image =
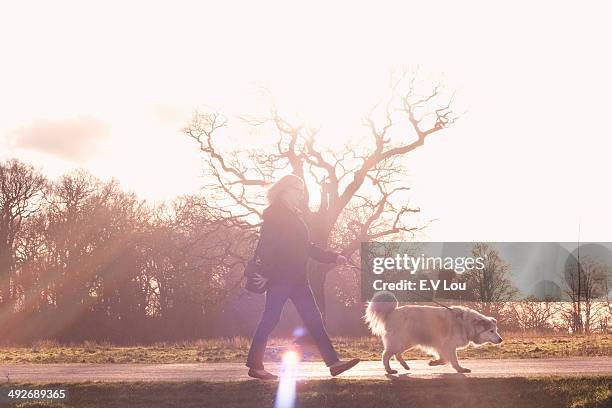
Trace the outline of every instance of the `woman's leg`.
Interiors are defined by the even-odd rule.
[[[266,292],[266,299],[265,308],[252,340],[246,364],[246,366],[256,369],[263,369],[263,359],[268,337],[277,324],[280,319],[283,308],[285,303],[288,299],[291,287],[289,285],[272,285]]]
[[[317,306],[309,284],[297,284],[291,292],[290,297],[310,334],[316,343],[322,357],[328,367],[340,360],[324,327],[322,320],[321,314]]]

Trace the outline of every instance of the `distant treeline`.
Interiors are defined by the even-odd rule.
[[[187,340],[216,336],[252,335],[263,306],[263,296],[246,296],[241,286],[243,265],[252,252],[257,236],[257,223],[232,216],[205,194],[181,196],[168,203],[152,206],[132,193],[123,191],[115,179],[104,182],[81,169],[51,181],[31,166],[16,160],[0,163],[0,342],[23,343],[44,339],[66,342],[96,340],[118,343],[141,343],[170,340]],[[472,289],[467,303],[485,313],[497,317],[501,330],[584,333],[609,331],[612,309],[609,297],[610,271],[588,262],[580,268],[567,274],[565,292],[569,301],[538,302],[521,299],[508,278],[509,267],[490,247],[478,244],[473,251],[488,258],[487,268],[477,274],[463,274]],[[330,272],[325,286],[328,300],[326,317],[328,331],[333,335],[368,335],[362,318],[364,306],[359,303],[360,274],[351,269],[337,268]],[[301,321],[289,305],[276,334],[290,334]]]
[[[212,214],[202,197],[182,196],[171,203],[152,207],[132,194],[122,191],[115,179],[104,183],[81,169],[51,182],[31,166],[13,159],[0,164],[0,341],[22,342],[38,339],[54,339],[60,341],[91,339],[126,342],[199,338],[209,336],[213,315],[229,291],[240,283],[241,243],[250,243],[243,231],[225,223],[220,214]]]

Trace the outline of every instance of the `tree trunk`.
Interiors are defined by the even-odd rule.
[[[325,283],[327,274],[333,267],[328,264],[324,264],[311,260],[309,263],[309,281],[317,304],[321,313],[324,323],[326,319]],[[326,219],[326,213],[321,212],[311,213],[309,219],[305,220],[308,224],[309,229],[311,233],[311,241],[321,248],[328,249],[328,242],[331,231],[336,220],[331,221]]]

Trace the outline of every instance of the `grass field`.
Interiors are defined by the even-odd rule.
[[[174,343],[170,342],[139,346],[121,347],[103,343],[90,342],[62,345],[48,341],[38,342],[26,347],[0,346],[0,364],[41,363],[161,363],[238,362],[245,361],[250,343],[250,339],[242,337],[227,338]],[[595,356],[612,356],[612,334],[584,336],[546,336],[506,335],[501,345],[488,345],[477,348],[472,347],[458,352],[461,359],[478,358],[533,358]],[[332,340],[341,357],[357,357],[367,360],[378,360],[382,349],[380,339],[372,337],[351,338],[347,337],[337,337]],[[271,339],[268,344],[266,361],[280,361],[281,352],[292,343],[288,339]],[[313,361],[321,359],[315,349],[305,349],[304,360]],[[405,357],[411,359],[426,357],[421,352],[406,352]]]
[[[526,408],[531,407],[609,407],[612,402],[612,381],[612,377],[543,378],[473,379],[385,380],[349,380],[337,379],[300,382],[297,387],[297,407],[363,408],[378,407],[390,408],[429,407],[461,408],[498,407]],[[84,408],[102,407],[109,408],[119,407],[146,408],[175,406],[183,408],[198,407],[273,407],[277,384],[254,381],[217,383],[195,382],[171,383],[14,383],[12,387],[67,388],[70,398],[66,403],[43,403],[25,402],[3,406],[27,408],[75,407]]]

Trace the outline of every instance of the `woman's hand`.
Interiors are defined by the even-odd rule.
[[[340,254],[339,253],[336,259],[336,265],[345,265],[347,262],[347,258]]]
[[[257,287],[258,286],[260,288],[264,287],[267,282],[269,278],[264,277],[260,274],[256,273],[254,274],[253,275],[253,281]]]

